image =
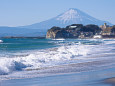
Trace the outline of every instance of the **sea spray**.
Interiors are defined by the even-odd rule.
[[[48,40],[47,39],[48,45],[50,41],[52,43],[58,46],[50,48],[43,49],[24,51],[23,53],[19,51],[20,52],[16,51],[14,54],[13,52],[7,55],[1,55],[0,60],[0,75],[9,75],[16,72],[23,71],[25,74],[27,70],[31,70],[41,69],[45,68],[65,65],[65,64],[78,63],[93,62],[91,61],[101,60],[103,56],[105,60],[106,59],[105,57],[109,57],[109,54],[111,54],[111,57],[114,53],[114,40],[98,40],[90,39],[84,40],[81,39],[77,40],[62,40],[64,41],[56,40]],[[102,57],[100,58],[97,57]],[[3,52],[2,54],[4,54]],[[39,71],[41,70],[37,70]]]
[[[49,66],[59,65],[62,61],[63,62],[67,60],[70,60],[78,57],[79,56],[85,56],[91,52],[89,52],[90,48],[89,50],[90,46],[88,49],[88,46],[84,45],[71,45],[69,46],[61,46],[56,48],[52,48],[44,50],[39,50],[35,52],[33,52],[24,57],[14,57],[10,58],[4,57],[0,58],[0,74],[7,74],[12,72],[13,71],[22,70],[24,68],[37,68],[46,66],[50,65]]]

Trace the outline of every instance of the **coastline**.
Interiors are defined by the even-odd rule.
[[[88,55],[90,56],[85,56],[80,58],[78,54],[78,58],[69,60],[66,61],[68,61],[67,65],[66,62],[63,64],[62,65],[63,62],[58,65],[59,64],[54,65],[46,66],[39,68],[41,67],[35,67],[35,69],[30,67],[22,69],[22,71],[15,71],[4,76],[1,75],[0,78],[1,82],[1,86],[15,86],[18,84],[20,86],[20,85],[25,86],[92,86],[92,84],[95,86],[110,86],[110,83],[109,85],[106,83],[102,81],[109,78],[115,77],[115,63],[114,55],[115,57],[114,48],[114,44],[115,42],[110,40],[108,43],[106,39],[103,39],[106,44],[104,45],[100,44],[99,46],[97,45],[91,45],[91,51],[95,49],[95,52],[90,54],[89,52]],[[54,50],[57,48],[50,49],[46,50],[47,53],[55,51],[56,52],[58,51]],[[69,48],[70,50],[74,48],[72,47],[64,47],[65,50]],[[78,49],[81,49],[83,47],[79,47],[76,49],[75,53],[77,53]],[[33,55],[33,51],[32,53],[32,57],[30,58],[34,58],[37,54]],[[51,53],[52,56],[54,56],[54,53]],[[83,52],[84,48],[84,46],[83,49],[80,51]],[[100,51],[96,53],[96,50],[98,50]],[[49,83],[50,84],[42,83],[45,82]],[[104,52],[100,52],[101,49]],[[69,82],[67,84],[67,80],[71,82]],[[65,51],[61,51],[61,53],[62,53]],[[35,60],[38,60],[40,59],[36,59],[35,57]],[[47,80],[52,80],[48,82]],[[93,47],[93,46],[97,46],[98,47]],[[49,40],[47,41],[51,41],[53,40]],[[81,46],[83,45],[79,45],[77,46]],[[61,84],[57,84],[57,82],[59,83]],[[92,40],[91,38],[90,42]],[[87,45],[88,47],[90,46],[88,45]],[[107,51],[104,50],[107,49]],[[15,84],[16,81],[17,84]],[[111,46],[109,45],[112,44]],[[62,47],[61,50],[63,49]],[[83,79],[82,81],[80,80]],[[103,85],[106,84],[108,85]],[[95,40],[94,38],[93,40]],[[97,38],[96,40],[98,40]],[[38,40],[37,42],[39,42]],[[90,50],[89,48],[88,50]],[[62,55],[64,54],[60,54]],[[25,59],[27,59],[26,57]],[[67,78],[68,76],[68,80]],[[53,80],[53,84],[52,82]],[[77,42],[78,44],[78,41]],[[101,47],[102,46],[104,47]],[[41,58],[40,60],[41,61]]]
[[[110,59],[105,59],[107,60],[93,61],[84,62],[82,63],[83,62],[79,63],[67,64],[58,66],[54,66],[41,68],[35,69],[27,69],[24,71],[17,72],[10,75],[1,76],[1,80],[6,80],[21,79],[33,78],[40,77],[44,77],[58,75],[69,74],[73,74],[87,72],[91,72],[92,70],[92,72],[104,70],[108,69],[115,68],[115,64],[114,62],[115,60],[114,59],[108,60]]]
[[[96,86],[111,86],[111,83],[107,83],[102,81],[109,78],[115,77],[115,67],[111,68],[110,68],[94,71],[90,71],[75,73],[69,73],[61,74],[57,74],[50,76],[35,77],[33,78],[17,79],[8,80],[2,81],[0,83],[1,83],[0,85],[3,86],[21,86],[19,85],[26,86],[93,86],[91,85]],[[113,83],[112,86],[114,86]]]

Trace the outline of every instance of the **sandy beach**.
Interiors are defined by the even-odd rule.
[[[8,52],[12,50],[12,45],[9,45],[8,51],[6,53],[6,49],[3,53],[3,50],[1,56],[0,61],[1,65],[0,66],[1,67],[0,74],[1,72],[0,81],[0,86],[93,86],[109,86],[113,85],[114,86],[113,79],[111,80],[107,80],[115,77],[115,57],[114,40],[70,40],[59,41],[42,39],[38,40],[28,39],[22,39],[21,46],[25,47],[22,53],[22,47],[19,46],[18,48],[13,48],[13,52]],[[28,51],[29,47],[22,41],[27,41],[27,40],[32,42],[29,44],[36,47],[36,42],[40,42],[37,45],[40,46],[38,49]],[[61,43],[61,45],[52,47],[49,43],[49,42],[54,43],[56,42],[57,44]],[[14,46],[17,47],[17,40],[15,40],[16,44],[14,43]],[[79,44],[78,45],[79,41],[83,42],[83,44]],[[44,46],[44,49],[40,49],[40,48]],[[76,44],[73,44],[73,41],[75,41]],[[3,59],[2,56],[6,56]],[[41,41],[43,45],[41,46]],[[14,38],[13,41],[14,42]]]
[[[115,68],[110,68],[108,69],[101,70],[95,71],[91,71],[78,73],[64,74],[55,75],[49,76],[40,77],[32,78],[19,79],[15,79],[3,81],[0,82],[1,83],[0,86],[93,86],[91,85],[96,86],[112,86],[110,85],[114,86],[115,83],[114,82],[115,78],[109,79],[107,78],[115,77]],[[101,81],[104,80],[104,82]]]
[[[22,78],[20,79],[15,79],[3,80],[0,82],[0,86],[93,86],[91,85],[96,86],[115,86],[115,78],[111,78],[114,77],[115,77],[115,67],[113,63],[111,62],[113,61],[105,60],[100,62],[101,61],[88,62],[81,64],[83,63],[76,64],[66,65],[54,67],[52,67],[48,69],[49,68],[38,70],[38,69],[36,70],[41,72],[36,72],[36,77],[30,78],[29,75],[23,76],[23,80]],[[112,63],[111,65],[107,66],[101,66],[102,64],[106,65],[107,64],[111,63]],[[96,66],[98,66],[98,70],[96,70]],[[84,68],[85,66],[85,70]],[[42,75],[43,73],[43,77]]]

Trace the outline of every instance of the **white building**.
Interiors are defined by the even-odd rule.
[[[77,28],[77,26],[69,26],[69,28]]]
[[[93,38],[95,39],[99,39],[103,37],[100,35],[94,35]]]

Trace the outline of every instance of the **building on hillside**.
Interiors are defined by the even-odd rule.
[[[77,28],[77,26],[69,26],[69,28],[74,29],[72,28]]]
[[[103,24],[105,25],[101,25],[100,28],[102,29],[106,29],[107,27],[111,27],[105,23]]]
[[[102,24],[100,27],[102,30],[101,36],[102,35],[111,35],[111,26],[107,25],[105,22],[103,26]]]
[[[100,35],[94,35],[93,38],[96,39],[102,38],[102,36]]]

